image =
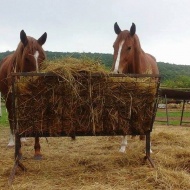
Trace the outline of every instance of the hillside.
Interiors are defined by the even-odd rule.
[[[190,65],[179,65],[161,62],[157,62],[158,64],[159,69],[161,77],[162,80],[160,81],[164,82],[167,80],[173,80],[178,78],[183,75],[184,76],[190,77]],[[112,54],[96,53],[86,53],[68,52],[58,52],[46,51],[47,57],[49,59],[53,59],[69,56],[76,58],[80,58],[82,56],[86,56],[95,59],[101,60],[101,61],[109,70],[111,67],[113,59],[113,55]],[[4,59],[3,58],[13,52],[9,51],[7,51],[5,52],[0,53],[0,60]]]

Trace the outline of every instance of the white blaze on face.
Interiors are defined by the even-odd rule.
[[[34,54],[34,56],[36,64],[36,72],[39,72],[38,63],[39,52],[37,50]]]
[[[125,41],[123,40],[119,45],[119,47],[116,61],[115,63],[115,67],[113,72],[115,73],[119,73],[119,67],[121,52],[122,48]]]

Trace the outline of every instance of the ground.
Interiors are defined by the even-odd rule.
[[[188,148],[190,144],[190,127],[158,125],[154,125],[151,135],[152,147],[153,153],[151,156],[155,164],[155,168],[152,168],[149,163],[143,161],[145,154],[145,143],[137,139],[129,139],[127,150],[124,154],[118,152],[121,140],[121,136],[109,137],[77,137],[76,141],[73,141],[69,138],[64,137],[48,138],[49,139],[41,138],[40,140],[42,148],[43,158],[41,161],[32,160],[34,152],[33,147],[34,139],[30,138],[24,143],[22,148],[24,157],[22,162],[28,170],[24,172],[18,168],[12,185],[7,184],[14,164],[14,148],[6,148],[8,141],[9,129],[0,125],[0,147],[1,151],[0,158],[0,190],[15,189],[23,190],[27,189],[34,190],[38,189],[55,190],[98,190],[121,190],[146,189],[150,190],[161,189],[190,189],[190,149]]]

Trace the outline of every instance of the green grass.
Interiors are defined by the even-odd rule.
[[[9,126],[8,119],[8,114],[6,110],[6,108],[4,104],[2,104],[2,116],[0,118],[0,125],[4,127],[8,127]]]
[[[180,125],[181,115],[181,110],[168,110],[168,115],[169,125]],[[158,109],[156,114],[156,118],[155,122],[161,124],[167,124],[167,119],[166,110],[160,110]],[[184,125],[186,123],[190,123],[190,119],[189,121],[190,116],[190,112],[186,110],[184,110],[183,116],[183,120],[182,125]],[[161,117],[163,121],[159,121],[160,119]]]
[[[175,112],[177,111],[173,112],[169,111],[168,116],[171,117],[181,117],[181,112],[179,111]],[[166,112],[163,112],[157,111],[156,116],[161,117],[166,117]],[[190,112],[184,112],[183,115],[185,117],[190,117]]]
[[[180,125],[180,120],[173,120],[169,119],[169,125],[178,126]],[[167,119],[163,120],[165,121],[157,121],[156,119],[155,123],[158,124],[163,125],[167,125]],[[184,122],[183,123],[184,125]]]

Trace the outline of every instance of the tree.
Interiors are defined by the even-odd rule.
[[[164,82],[164,86],[166,86],[170,88],[190,88],[190,77],[188,76],[180,75],[182,76],[176,77],[172,80],[167,80]]]

